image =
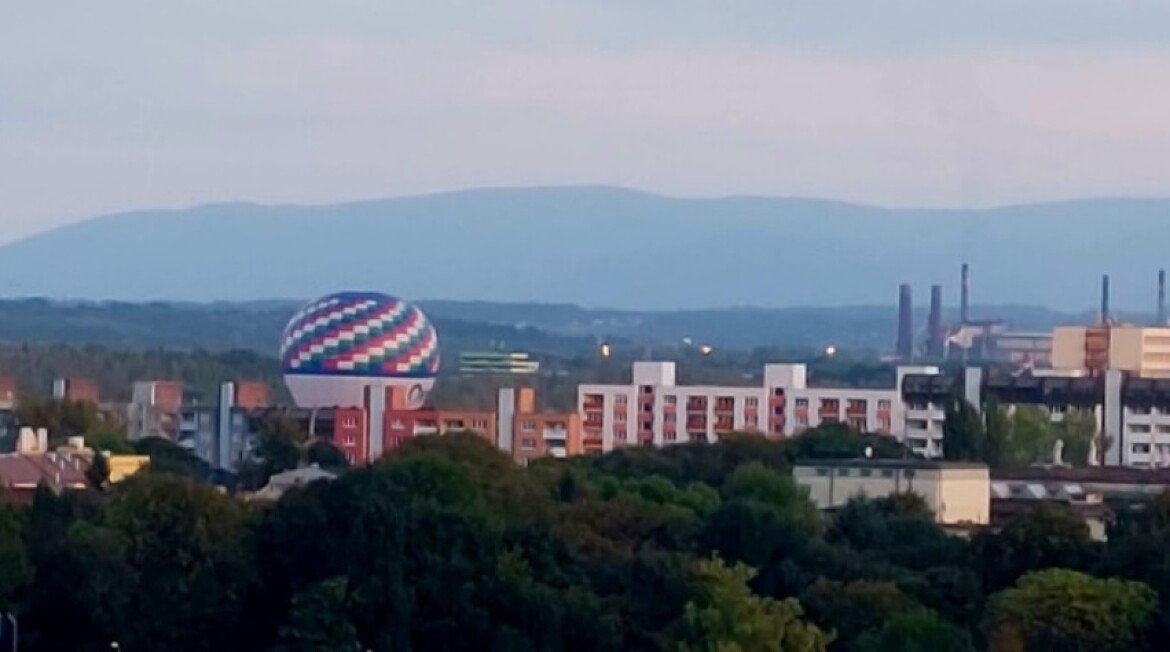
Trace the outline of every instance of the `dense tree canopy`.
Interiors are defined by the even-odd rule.
[[[1122,513],[1107,545],[1090,540],[1083,522],[1065,510],[1041,510],[967,540],[943,532],[919,496],[856,499],[829,517],[818,513],[788,472],[793,458],[867,445],[863,437],[833,429],[783,443],[742,435],[715,444],[627,450],[601,457],[543,461],[524,469],[472,434],[419,438],[375,464],[288,492],[275,504],[252,503],[202,484],[188,453],[162,440],[135,444],[152,457],[152,470],[123,483],[63,494],[42,487],[29,505],[0,508],[0,608],[20,618],[22,650],[71,650],[186,651],[567,651],[873,652],[996,649],[1165,649],[1170,573],[1164,550],[1170,547],[1170,501],[1159,499],[1142,512]],[[305,463],[303,441],[286,463]]]

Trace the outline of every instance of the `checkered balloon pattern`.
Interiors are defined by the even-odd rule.
[[[287,374],[422,378],[433,377],[438,371],[440,358],[436,331],[419,308],[408,302],[380,293],[350,292],[330,295],[310,303],[294,316],[284,331],[281,352],[283,370]]]

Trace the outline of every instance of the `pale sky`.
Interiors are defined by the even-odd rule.
[[[1170,3],[1165,0],[796,0],[414,0],[0,0],[0,242],[100,213],[240,200],[274,203],[321,203],[494,185],[611,184],[686,196],[750,194],[814,196],[891,205],[972,207],[1100,195],[1170,195]]]

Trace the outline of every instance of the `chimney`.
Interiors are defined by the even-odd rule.
[[[968,324],[969,318],[969,264],[963,263],[961,269],[961,288],[960,311],[960,325]]]
[[[900,360],[907,362],[913,359],[913,334],[912,291],[910,284],[902,284],[900,288],[898,309],[897,354]]]
[[[927,357],[933,360],[937,360],[943,357],[943,343],[944,337],[942,321],[942,286],[937,284],[931,286],[930,308],[928,322],[927,349]]]
[[[1107,325],[1111,322],[1110,305],[1110,278],[1107,274],[1102,276],[1101,300],[1100,317],[1100,321],[1102,325]]]
[[[1166,269],[1160,269],[1158,275],[1157,321],[1156,326],[1161,327],[1166,326],[1168,321],[1166,301]]]

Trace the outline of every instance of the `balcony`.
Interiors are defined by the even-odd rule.
[[[705,413],[707,409],[707,402],[705,398],[691,398],[687,400],[686,408],[688,412],[701,412]]]
[[[603,395],[591,394],[585,396],[582,405],[584,410],[588,411],[593,410],[600,410],[604,408],[604,399]]]
[[[568,433],[566,428],[562,426],[554,426],[550,427],[547,427],[542,430],[542,438],[547,442],[551,440],[557,440],[563,442],[567,441]]]

